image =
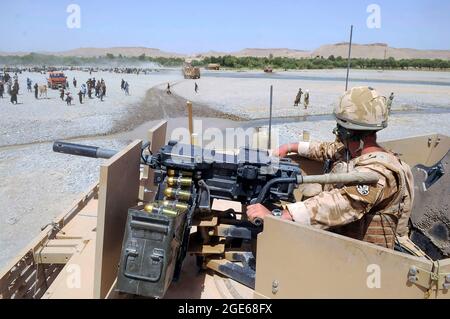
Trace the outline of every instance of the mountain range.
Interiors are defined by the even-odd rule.
[[[58,52],[35,52],[41,54],[61,56],[89,57],[104,56],[109,53],[118,56],[120,55],[130,57],[139,56],[143,54],[150,57],[200,58],[210,56],[219,56],[230,55],[238,57],[254,56],[257,57],[280,57],[303,58],[322,56],[326,58],[332,55],[336,57],[340,56],[346,58],[348,54],[348,43],[337,43],[333,44],[324,45],[312,51],[291,49],[287,48],[246,48],[239,51],[229,52],[210,51],[191,55],[187,54],[168,52],[156,48],[136,47],[89,48],[79,48],[71,50]],[[352,58],[375,58],[380,59],[392,57],[396,59],[439,59],[450,60],[450,50],[423,50],[408,48],[395,48],[383,43],[374,43],[370,44],[352,44]],[[0,56],[13,55],[22,56],[32,52],[0,52]]]

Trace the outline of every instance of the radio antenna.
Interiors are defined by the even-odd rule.
[[[351,62],[351,53],[352,41],[353,25],[351,25],[350,36],[349,47],[348,56],[348,60],[347,71],[346,80],[345,91],[349,90],[348,89],[348,85],[349,73]]]

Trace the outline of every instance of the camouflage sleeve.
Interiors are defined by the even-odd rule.
[[[298,145],[298,154],[309,159],[319,161],[324,161],[328,159],[336,160],[337,154],[343,151],[344,145],[338,141],[332,142],[304,142],[300,141]]]
[[[375,205],[382,200],[384,180],[380,173],[380,181],[375,185],[366,185],[346,186],[342,188],[337,188],[330,191],[323,192],[318,195],[304,201],[286,205],[295,222],[297,222],[323,229],[348,224],[361,218]],[[373,171],[367,168],[362,167],[357,170],[362,172]]]

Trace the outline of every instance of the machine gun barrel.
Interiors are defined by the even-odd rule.
[[[56,152],[73,155],[95,158],[101,158],[108,159],[115,155],[118,151],[97,147],[71,143],[63,142],[59,141],[55,141],[53,145],[53,151]]]
[[[341,183],[345,185],[356,184],[370,184],[377,183],[379,179],[378,175],[376,173],[366,172],[362,172],[352,171],[354,172],[344,173],[327,174],[319,175],[313,175],[305,176],[299,175],[297,178],[299,184],[315,183],[324,184],[332,184]]]

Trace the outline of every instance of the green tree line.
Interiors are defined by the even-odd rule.
[[[284,69],[288,70],[303,69],[322,69],[347,68],[347,59],[340,57],[335,57],[332,55],[327,58],[322,57],[308,58],[266,57],[238,57],[227,55],[216,57],[207,57],[191,62],[195,66],[204,67],[211,63],[215,63],[219,64],[223,67],[233,69],[262,69],[269,66],[275,69]],[[115,56],[109,52],[106,56],[94,57],[65,57],[32,53],[24,56],[0,56],[0,64],[5,65],[45,65],[84,66],[107,65],[115,64],[119,65],[136,64],[146,62],[152,62],[164,67],[175,67],[180,66],[184,63],[184,58],[149,57],[144,54],[137,57],[126,57],[121,55]],[[351,59],[351,67],[358,69],[411,69],[443,70],[450,69],[450,61],[438,59],[397,59],[391,58],[385,59],[369,59],[355,58]]]
[[[262,69],[267,66],[278,69],[323,69],[346,68],[348,61],[340,56],[336,57],[330,56],[327,58],[322,57],[310,58],[297,58],[277,57],[273,58],[267,57],[238,57],[227,55],[228,56],[211,57],[207,57],[199,61],[194,61],[196,66],[205,66],[210,63],[217,63],[226,68],[239,68]],[[410,68],[419,69],[428,69],[437,70],[450,69],[450,61],[438,59],[401,59],[397,60],[393,58],[385,59],[371,59],[353,58],[351,61],[351,67],[361,69],[406,69]]]

